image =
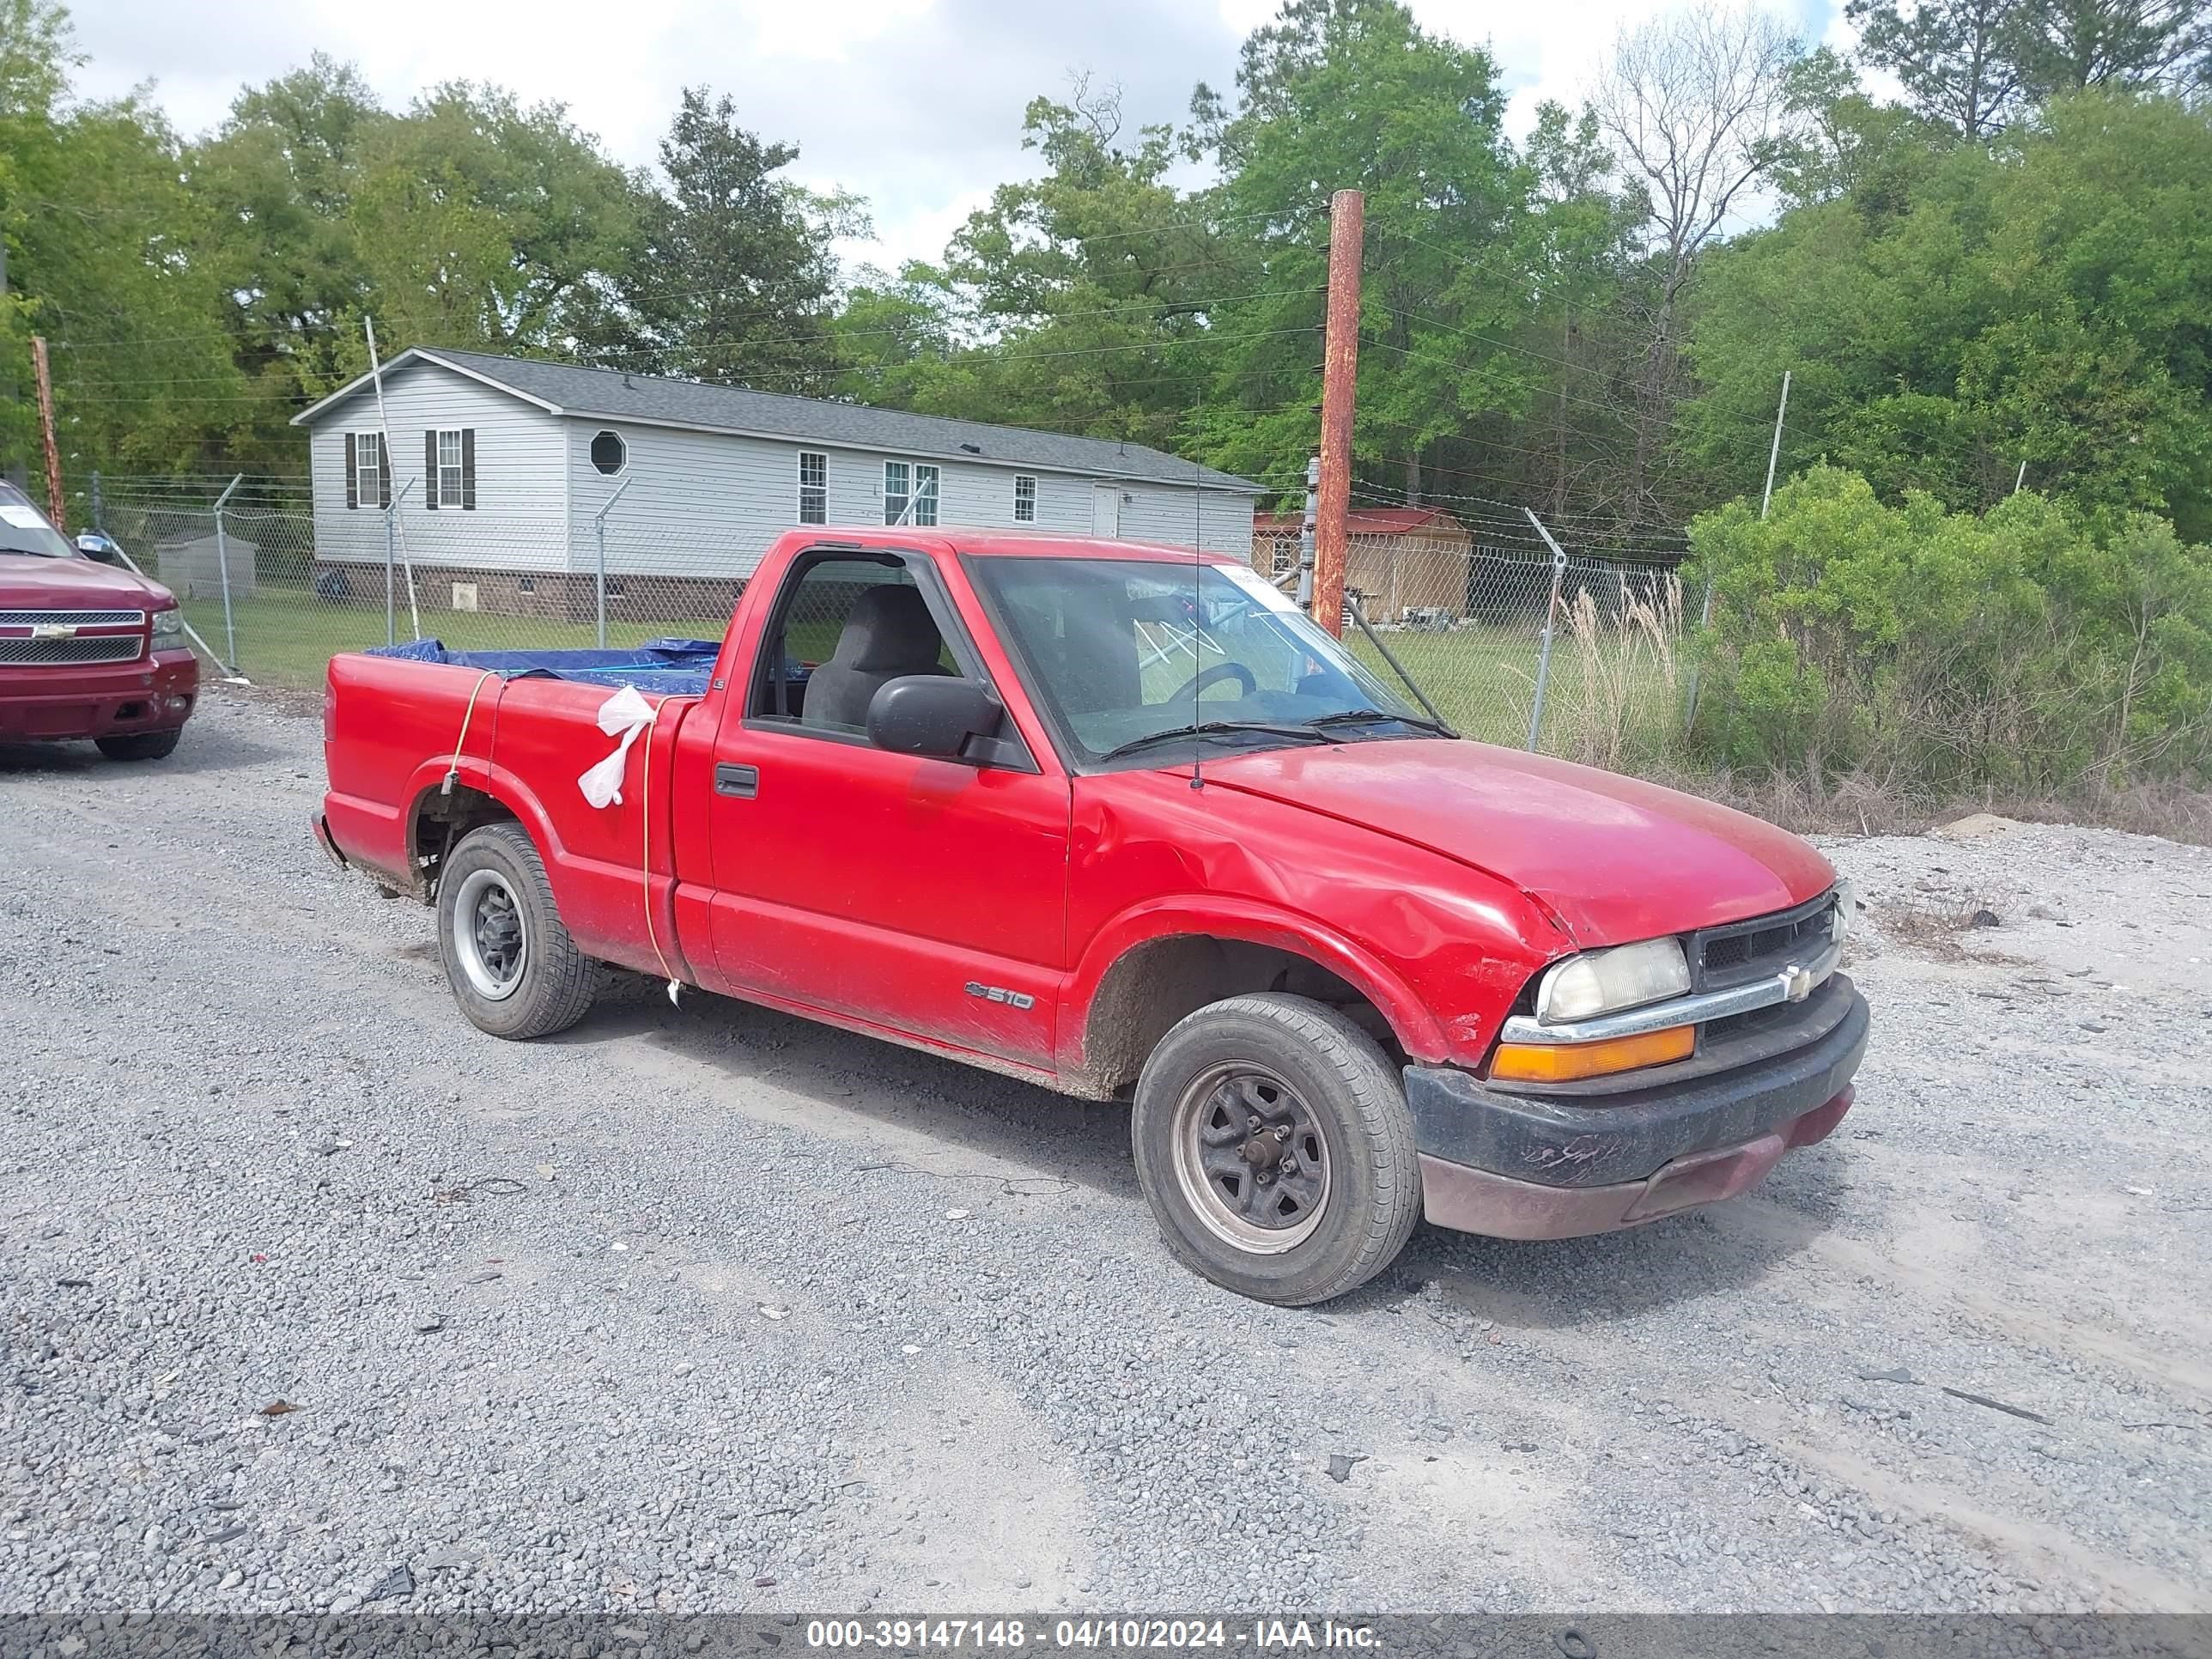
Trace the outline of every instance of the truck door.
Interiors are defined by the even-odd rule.
[[[894,753],[872,746],[864,732],[868,697],[885,680],[908,673],[947,673],[989,679],[930,560],[921,555],[850,548],[800,554],[789,568],[743,686],[735,684],[716,741],[709,824],[714,883],[711,930],[717,965],[732,991],[1043,1067],[1052,1065],[1057,983],[1063,966],[1070,787],[1053,756],[1032,757],[1018,738],[998,763],[984,765]]]

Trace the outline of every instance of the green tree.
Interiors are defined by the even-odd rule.
[[[283,424],[296,409],[350,376],[361,359],[356,319],[374,298],[352,200],[371,145],[393,122],[355,69],[318,52],[307,65],[239,94],[222,127],[184,157],[187,186],[208,217],[192,255],[225,296],[213,319],[229,334],[234,359],[257,402],[243,424],[253,434],[240,463],[279,471],[297,470],[296,438]]]
[[[604,327],[610,298],[636,269],[646,200],[643,182],[608,158],[596,139],[575,128],[557,103],[524,107],[504,88],[455,82],[434,88],[400,119],[383,125],[365,145],[348,213],[372,306],[383,309],[394,346],[406,340],[505,351],[563,350],[579,336]]]
[[[1315,441],[1330,194],[1346,187],[1364,192],[1366,225],[1357,452],[1373,475],[1402,479],[1403,495],[1419,500],[1437,446],[1489,418],[1516,422],[1526,414],[1540,379],[1536,362],[1506,337],[1529,318],[1535,283],[1528,227],[1534,178],[1501,133],[1504,96],[1490,55],[1424,30],[1398,0],[1289,0],[1274,21],[1254,32],[1243,46],[1233,112],[1202,87],[1194,106],[1224,178],[1213,204],[1228,241],[1227,297],[1214,308],[1210,393],[1189,430],[1216,464],[1275,479],[1297,479]]]
[[[1713,260],[1694,325],[1692,356],[1704,389],[1686,422],[1686,446],[1726,489],[1752,489],[1765,463],[1776,389],[1785,368],[1795,371],[1784,463],[1826,456],[1859,470],[1887,500],[1917,487],[1954,509],[1990,505],[2026,480],[2084,510],[2142,508],[2173,520],[2191,540],[2212,528],[2212,343],[2203,305],[2203,271],[2212,268],[2212,124],[2172,100],[2093,92],[2052,103],[2039,122],[1935,158],[1911,179],[1896,211],[1871,212],[1856,194],[1799,209]]]
[[[961,348],[923,374],[906,377],[904,402],[921,410],[1159,444],[1171,442],[1183,414],[1204,398],[1208,367],[1202,355],[1231,268],[1201,204],[1186,197],[1169,179],[1181,155],[1178,136],[1163,125],[1124,134],[1118,89],[1078,78],[1066,102],[1040,96],[1024,112],[1024,143],[1046,164],[1042,176],[1001,185],[951,240],[937,295],[941,338],[959,340]]]
[[[218,442],[239,388],[218,329],[219,297],[207,274],[189,257],[204,219],[179,180],[179,144],[161,115],[132,98],[99,103],[72,102],[70,74],[79,63],[64,9],[36,0],[0,0],[0,234],[8,240],[8,301],[0,310],[0,379],[28,394],[28,336],[41,333],[51,340],[60,448],[70,472],[99,465],[162,472],[198,460]],[[36,440],[33,399],[23,394],[0,413],[9,462],[26,470]]]
[[[2025,26],[2021,14],[2038,0],[1847,0],[1845,15],[1860,30],[1858,53],[1862,60],[1897,75],[1914,110],[1968,142],[1984,138],[2017,118],[2027,98],[2019,46]]]
[[[2022,82],[2034,96],[2048,97],[2097,88],[2159,88],[2185,93],[2200,85],[2212,46],[2212,9],[2202,0],[2023,0],[2010,43]]]
[[[854,198],[816,196],[777,174],[799,157],[796,145],[765,142],[738,124],[733,100],[688,88],[659,153],[664,180],[647,206],[641,257],[623,295],[647,349],[635,365],[715,382],[791,392],[817,391],[836,360],[829,326],[836,269],[831,246],[836,235],[865,230],[865,218]]]
[[[1930,799],[1995,787],[2062,796],[2154,776],[2201,782],[2212,759],[2212,549],[2186,544],[2166,522],[2147,514],[2079,515],[2032,491],[2008,497],[1987,514],[1951,513],[1922,493],[1887,505],[1855,473],[1823,465],[1779,489],[1765,518],[1742,499],[1692,522],[1696,570],[1714,583],[1713,624],[1702,643],[1709,672],[1695,738],[1708,752],[1735,766],[1799,773],[1813,784],[1863,766]]]

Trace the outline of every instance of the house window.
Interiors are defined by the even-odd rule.
[[[603,475],[612,476],[621,472],[626,464],[626,446],[621,435],[611,430],[600,430],[591,441],[589,454],[593,467]],[[441,441],[447,434],[441,434]]]
[[[1033,476],[1018,475],[1014,478],[1013,519],[1017,523],[1034,523],[1036,516],[1037,479]]]
[[[797,522],[804,524],[823,524],[827,523],[827,459],[825,453],[800,452],[798,458],[798,504]]]
[[[424,505],[429,508],[476,508],[476,482],[475,429],[426,429],[424,453]]]
[[[391,504],[391,472],[381,434],[374,432],[358,432],[345,434],[348,483],[347,506],[354,507],[388,507]]]
[[[886,525],[935,526],[937,522],[940,470],[937,465],[902,461],[884,462],[884,521]]]
[[[441,504],[459,504],[461,497],[463,479],[461,433],[457,429],[444,429],[438,433],[436,494]]]

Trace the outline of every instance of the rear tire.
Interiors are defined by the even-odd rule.
[[[509,821],[481,827],[460,840],[440,872],[437,902],[440,953],[455,1000],[469,1021],[488,1034],[514,1041],[549,1036],[574,1025],[592,1007],[599,982],[599,966],[582,954],[558,916],[540,855],[522,827]]]
[[[143,761],[165,758],[175,750],[180,740],[183,728],[179,726],[165,731],[112,735],[95,738],[95,745],[105,757],[114,761]]]
[[[1231,998],[1197,1011],[1170,1030],[1147,1060],[1136,1087],[1132,1134],[1139,1180],[1169,1249],[1188,1267],[1224,1287],[1261,1301],[1291,1306],[1316,1304],[1349,1291],[1387,1267],[1404,1247],[1421,1210],[1413,1125],[1398,1073],[1374,1041],[1340,1012],[1306,999],[1268,992]]]

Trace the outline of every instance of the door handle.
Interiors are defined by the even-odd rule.
[[[757,799],[758,782],[758,768],[747,764],[718,763],[714,769],[714,791],[717,795],[742,799]]]

